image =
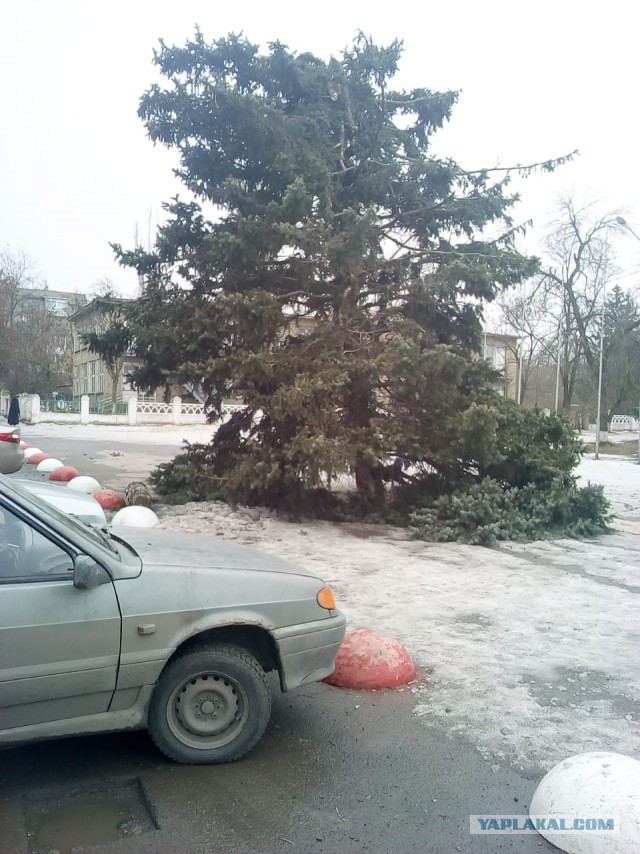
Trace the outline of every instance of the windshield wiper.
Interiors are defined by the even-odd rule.
[[[88,523],[90,527],[98,533],[105,544],[113,553],[118,554],[118,550],[117,549],[111,540],[111,537],[107,528],[99,527],[92,523]]]
[[[111,541],[111,537],[109,533],[108,528],[102,527],[94,523],[86,521],[75,514],[68,514],[93,531],[97,533],[104,544],[111,551],[116,554],[118,554],[118,550]]]
[[[111,540],[121,544],[129,550],[134,555],[139,558],[140,556],[134,547],[127,541],[121,537],[113,533],[109,532],[109,536]]]

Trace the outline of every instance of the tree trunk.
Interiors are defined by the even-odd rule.
[[[386,497],[382,475],[382,471],[379,465],[373,465],[369,462],[361,459],[355,462],[354,471],[358,494],[364,498],[368,506],[373,507],[383,507],[385,503]]]
[[[116,414],[117,402],[117,386],[118,376],[119,372],[115,373],[110,372],[110,375],[112,383],[112,393],[111,397],[112,409],[112,414]]]

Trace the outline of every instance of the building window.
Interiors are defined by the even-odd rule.
[[[487,345],[486,350],[485,358],[489,361],[493,368],[500,371],[504,371],[506,367],[506,348],[503,346],[491,345]]]
[[[95,360],[90,363],[89,372],[90,370],[89,379],[89,394],[95,394],[97,390],[97,363]]]

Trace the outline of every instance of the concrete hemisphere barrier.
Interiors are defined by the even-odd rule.
[[[640,761],[620,754],[608,752],[590,752],[569,757],[550,770],[539,784],[531,801],[529,812],[531,819],[541,821],[556,816],[565,818],[568,830],[539,830],[540,834],[560,850],[569,854],[636,854],[640,849]],[[575,820],[587,825],[577,831],[572,825]],[[608,820],[613,820],[616,824],[612,831],[605,828]],[[599,823],[606,824],[601,830]]]
[[[38,465],[45,460],[49,459],[51,456],[41,451],[31,454],[27,457],[25,453],[27,463],[33,465]]]
[[[63,466],[54,469],[49,476],[50,481],[63,483],[68,482],[81,475],[78,469],[72,466],[63,465]]]
[[[41,461],[37,466],[36,471],[43,473],[50,473],[59,468],[64,467],[63,462],[57,459],[52,457],[48,457],[47,459]]]
[[[124,496],[116,491],[108,489],[101,489],[93,491],[92,495],[98,502],[104,510],[117,510],[125,507],[126,503]]]
[[[111,527],[122,527],[153,528],[159,524],[159,519],[152,509],[141,506],[127,506],[117,512],[114,516],[111,522]]]
[[[334,686],[355,689],[370,689],[393,688],[407,684],[416,674],[416,669],[410,654],[399,641],[371,629],[362,629],[347,634],[337,654],[334,673],[327,677],[324,681]]]
[[[84,493],[90,494],[101,488],[100,484],[94,477],[80,475],[70,480],[67,485],[67,488]]]

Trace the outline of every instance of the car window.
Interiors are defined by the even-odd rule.
[[[71,556],[63,549],[5,508],[0,506],[0,583],[11,580],[36,581],[70,573],[74,570]]]
[[[117,552],[110,548],[104,537],[90,525],[69,514],[65,513],[35,494],[23,488],[20,484],[13,480],[10,485],[18,493],[25,504],[35,505],[43,516],[68,529],[70,534],[77,533],[93,542],[103,550],[107,549],[117,555]]]

